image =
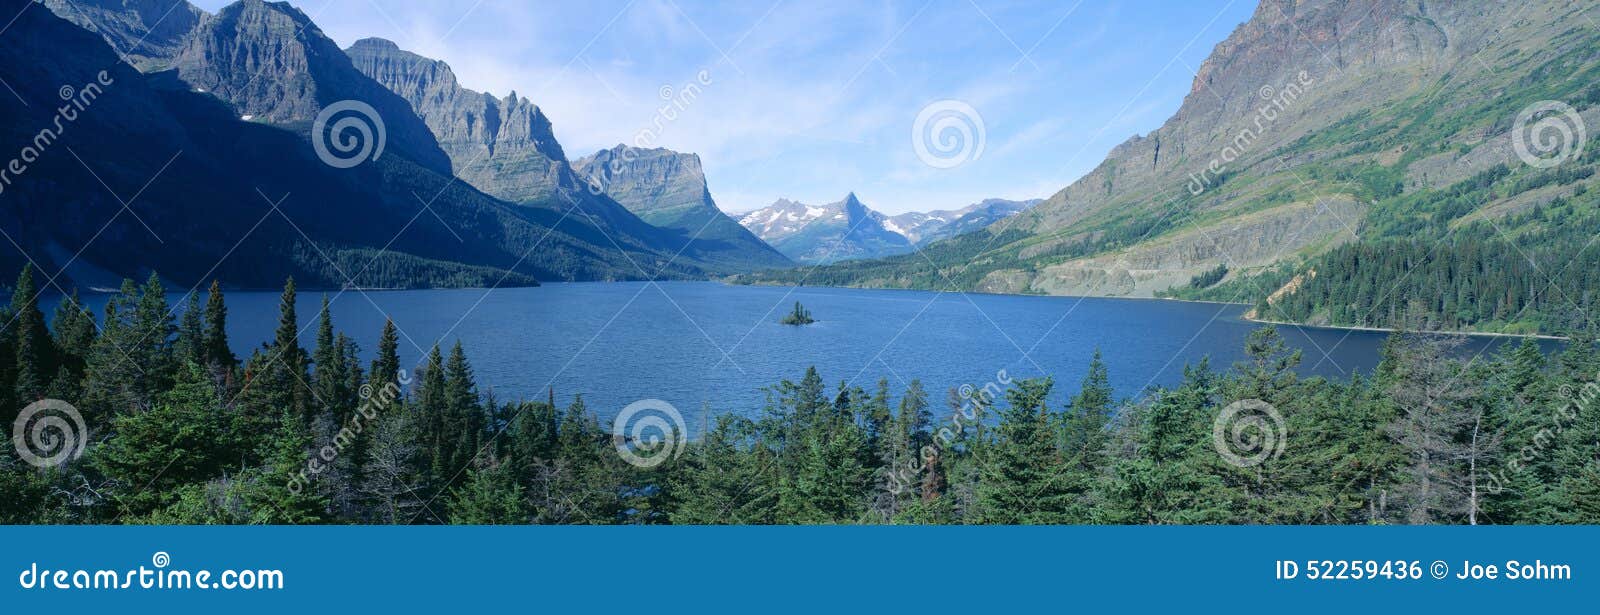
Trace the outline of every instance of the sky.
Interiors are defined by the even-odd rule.
[[[1008,2],[996,0],[796,1],[591,0],[579,3],[532,0],[291,0],[343,48],[369,35],[390,39],[404,49],[448,62],[465,87],[502,96],[512,90],[543,108],[570,160],[621,143],[699,153],[713,197],[726,212],[746,212],[785,198],[816,204],[838,201],[851,191],[870,207],[889,214],[954,208],[988,198],[1047,198],[1094,168],[1114,145],[1159,127],[1180,105],[1202,60],[1255,9],[1253,0]],[[195,4],[213,13],[229,1],[197,0]]]

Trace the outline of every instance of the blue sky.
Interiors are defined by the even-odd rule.
[[[989,197],[1046,197],[1092,169],[1115,144],[1158,127],[1181,103],[1202,60],[1255,9],[1253,0],[1008,2],[987,0],[693,2],[689,0],[597,0],[578,3],[517,0],[295,0],[341,47],[367,35],[387,38],[412,51],[449,62],[466,87],[501,95],[513,90],[544,108],[570,159],[627,141],[701,154],[713,196],[725,211],[750,211],[782,197],[813,203],[833,202],[852,190],[868,205],[887,213],[952,208]],[[922,142],[938,144],[941,134],[951,151],[927,165],[914,146],[913,128],[924,109],[940,101],[960,101],[949,131],[937,132],[945,115],[931,115]],[[699,95],[684,104],[680,92],[701,80]],[[681,110],[660,112],[669,91]],[[196,4],[212,12],[229,2],[200,0]]]

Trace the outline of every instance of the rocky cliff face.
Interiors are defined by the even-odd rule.
[[[1045,234],[1068,228],[1104,209],[1130,203],[1152,210],[1185,196],[1196,182],[1204,193],[1215,184],[1215,173],[1205,173],[1213,159],[1233,176],[1254,167],[1280,166],[1271,153],[1358,110],[1410,94],[1432,77],[1438,77],[1461,52],[1459,39],[1453,47],[1446,30],[1469,25],[1475,18],[1453,3],[1407,3],[1378,0],[1263,0],[1252,17],[1218,45],[1198,69],[1191,90],[1177,113],[1157,130],[1119,144],[1095,170],[1029,212],[1026,227]],[[1229,207],[1229,200],[1205,194],[1202,207]]]
[[[513,92],[502,98],[461,87],[448,64],[399,49],[393,42],[376,37],[359,40],[346,51],[355,68],[405,99],[426,124],[452,162],[456,176],[490,195],[518,203],[550,198],[563,186],[570,189],[577,183],[568,170],[566,155],[553,135],[551,122],[535,104]]]
[[[188,86],[209,93],[231,104],[240,118],[296,127],[309,126],[325,106],[346,100],[362,101],[375,109],[385,124],[387,147],[426,167],[449,175],[451,164],[431,133],[403,99],[355,69],[348,57],[302,12],[285,2],[242,0],[223,8],[189,35],[173,60],[179,78]]]
[[[580,175],[594,181],[607,193],[645,220],[658,225],[671,225],[681,216],[702,213],[712,203],[699,156],[692,154],[684,154],[660,148],[644,149],[620,144],[613,148],[600,151],[574,162],[573,166]]]
[[[209,15],[185,0],[44,0],[43,4],[59,16],[102,36],[113,49],[142,71],[151,72],[167,68],[188,37]]]
[[[573,167],[577,172],[645,221],[656,226],[681,232],[686,239],[704,240],[706,246],[704,258],[716,258],[741,271],[792,265],[787,258],[722,212],[712,198],[698,155],[659,148],[641,149],[619,144],[613,148],[601,151],[574,162]]]
[[[904,236],[885,228],[886,216],[867,207],[852,193],[839,202],[816,206],[782,199],[767,207],[746,214],[739,220],[741,224],[791,259],[805,263],[827,263],[835,261],[877,257],[910,252],[912,243]]]

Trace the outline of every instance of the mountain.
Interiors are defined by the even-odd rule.
[[[597,152],[573,163],[574,169],[582,176],[589,178],[607,194],[651,225],[683,232],[685,248],[691,239],[724,244],[725,255],[702,254],[701,261],[725,261],[732,270],[748,270],[788,266],[794,263],[722,212],[710,194],[699,156],[660,148],[644,149],[621,145]]]
[[[594,190],[587,173],[574,169],[552,131],[551,121],[530,101],[513,92],[502,98],[464,88],[446,63],[409,52],[382,38],[368,38],[357,41],[346,51],[358,71],[399,95],[425,124],[450,160],[457,177],[488,194],[512,203],[565,211],[570,206],[586,214],[586,218],[612,234],[637,238],[639,242],[714,273],[734,273],[788,264],[768,247],[722,224],[696,237],[699,227],[683,228],[688,221],[642,219],[640,205],[622,203],[608,190]],[[621,179],[626,182],[659,180],[648,176],[651,171],[643,166],[624,173],[639,179]],[[695,159],[692,174],[682,177],[685,182],[698,181],[703,194],[705,184]],[[721,216],[706,193],[702,214]]]
[[[447,175],[451,173],[451,163],[427,127],[402,98],[357,70],[348,57],[301,11],[285,2],[270,3],[259,0],[240,0],[221,9],[191,32],[172,60],[177,76],[187,88],[199,89],[229,103],[241,118],[298,128],[308,127],[325,107],[348,99],[370,105],[383,120],[388,148],[429,169]]]
[[[1018,201],[992,198],[954,210],[940,210],[925,212],[908,212],[890,217],[883,223],[886,229],[904,236],[915,245],[924,245],[931,242],[982,229],[997,221],[1019,213],[1039,203],[1041,199]]]
[[[1203,61],[1179,110],[1158,129],[1120,144],[1094,170],[1015,219],[927,246],[921,256],[839,264],[810,274],[809,283],[934,288],[951,280],[971,291],[1124,296],[1166,295],[1257,303],[1258,317],[1327,324],[1461,328],[1517,332],[1566,330],[1599,302],[1588,275],[1595,252],[1582,249],[1599,226],[1596,151],[1586,132],[1600,117],[1600,32],[1585,24],[1600,17],[1600,5],[1549,0],[1514,3],[1393,2],[1373,0],[1266,0]],[[765,276],[761,282],[793,281],[788,273]]]
[[[551,122],[536,105],[512,92],[503,99],[461,87],[448,64],[402,50],[393,42],[380,38],[361,39],[346,50],[356,69],[402,97],[423,121],[450,159],[458,177],[486,193],[514,203],[550,200],[560,191],[582,191],[581,180],[568,168],[566,156],[553,134]]]
[[[80,26],[102,35],[119,54],[141,71],[151,72],[169,67],[172,60],[184,46],[190,34],[211,16],[184,0],[131,0],[109,1],[44,0],[43,4],[57,14]]]
[[[814,206],[782,199],[766,207],[743,215],[738,222],[789,258],[802,263],[827,263],[849,259],[872,258],[911,251],[913,244],[904,236],[885,228],[886,216],[868,208],[860,202],[853,192],[841,201],[819,206]]]
[[[515,206],[490,197],[436,170],[449,164],[425,131],[374,159],[348,169],[330,166],[314,151],[303,116],[329,92],[362,91],[379,96],[335,46],[305,38],[317,30],[286,5],[243,1],[206,20],[195,32],[217,40],[249,41],[246,66],[266,68],[259,82],[308,86],[319,95],[274,88],[260,101],[175,85],[183,69],[144,74],[121,61],[106,39],[44,10],[26,10],[19,0],[2,1],[17,17],[0,40],[0,76],[17,94],[0,98],[0,142],[25,144],[27,166],[0,183],[0,227],[19,250],[0,255],[0,264],[14,269],[31,260],[49,273],[64,269],[63,288],[113,286],[119,277],[142,277],[156,270],[171,283],[186,287],[214,278],[236,287],[275,287],[292,274],[306,286],[481,286],[563,280],[644,278],[663,266],[665,278],[703,277],[705,272],[684,264],[667,265],[671,255],[630,237],[616,237],[575,216],[565,217],[550,209]],[[396,128],[423,123],[395,96],[401,107],[384,113],[395,146]],[[249,81],[231,72],[237,64],[212,57],[215,83],[241,84]],[[282,124],[240,120],[240,107],[283,112]],[[271,59],[259,54],[284,49],[318,50]],[[278,70],[292,57],[309,61],[303,68]],[[84,0],[74,5],[112,7],[114,0]],[[190,39],[177,58],[207,43]],[[223,89],[235,93],[258,91],[253,86]],[[262,31],[244,24],[274,24]]]

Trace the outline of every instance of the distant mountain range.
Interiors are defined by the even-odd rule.
[[[979,230],[1000,220],[1022,212],[1040,203],[1042,199],[1019,201],[991,198],[954,210],[938,210],[927,212],[909,212],[889,217],[885,222],[886,229],[904,236],[915,245],[920,246],[939,240]]]
[[[0,42],[0,76],[18,92],[0,101],[0,133],[13,143],[32,143],[40,129],[55,126],[39,159],[9,181],[0,197],[0,227],[23,252],[0,255],[0,265],[14,270],[30,259],[50,273],[64,268],[62,287],[103,287],[157,270],[167,281],[184,287],[215,278],[231,286],[276,287],[290,274],[309,286],[405,287],[533,284],[537,280],[700,278],[789,264],[765,244],[650,224],[573,171],[538,107],[514,94],[501,99],[462,88],[446,64],[404,52],[385,40],[369,38],[341,51],[305,14],[286,3],[241,0],[210,15],[180,0],[49,0],[31,11],[19,0],[4,1],[17,18]],[[311,134],[316,119],[345,101],[363,102],[377,114],[384,147],[351,169],[324,164],[313,144],[351,137],[354,132]],[[67,94],[62,84],[96,95],[62,127],[53,111]],[[101,70],[108,83],[90,89]]]
[[[868,208],[852,192],[843,200],[823,205],[812,205],[781,199],[771,205],[742,215],[739,223],[795,261],[806,263],[827,263],[908,253],[916,247],[932,241],[980,229],[996,221],[1016,214],[1039,202],[990,199],[955,210],[906,213],[890,217]]]

